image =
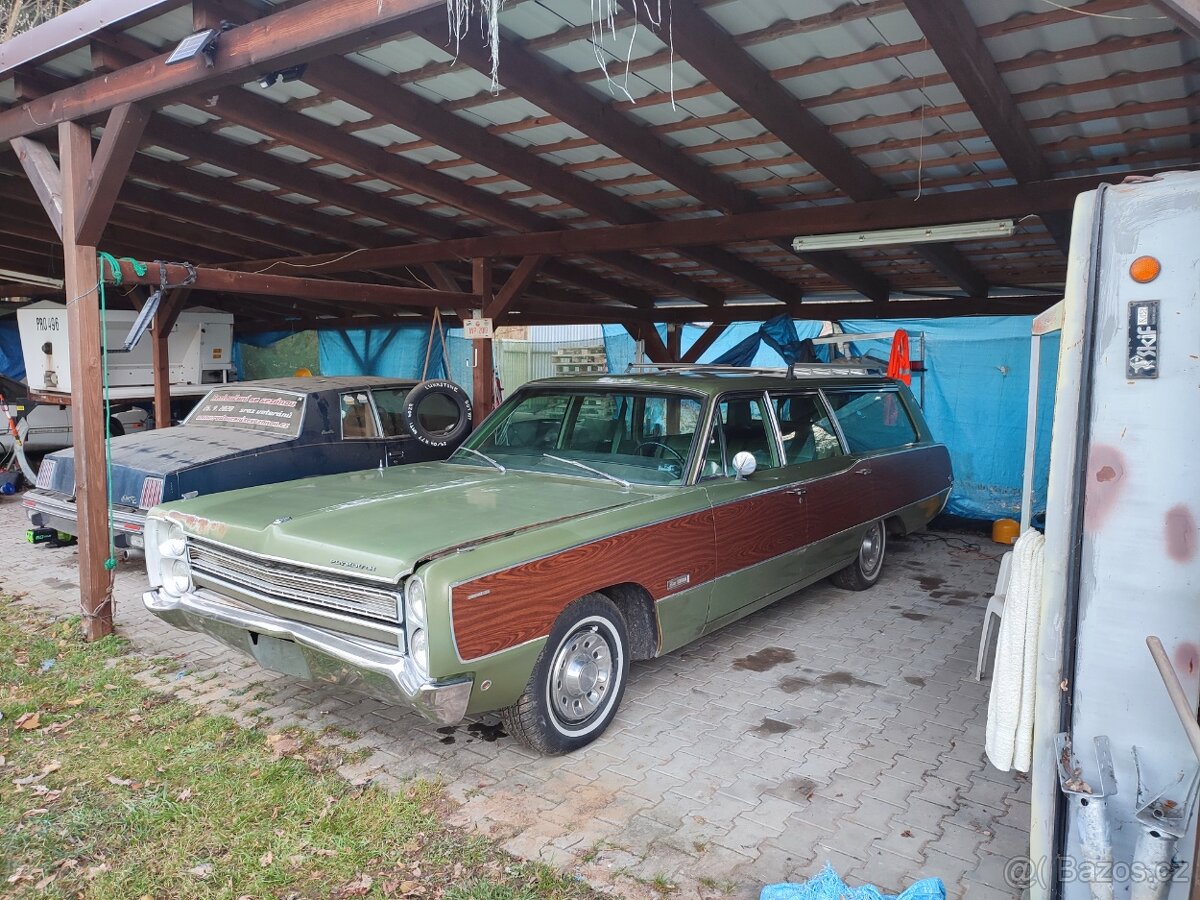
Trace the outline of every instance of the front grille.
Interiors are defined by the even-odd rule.
[[[399,592],[381,587],[370,586],[298,566],[273,561],[188,538],[188,556],[195,575],[207,576],[231,586],[271,598],[373,619],[395,624],[399,623]]]

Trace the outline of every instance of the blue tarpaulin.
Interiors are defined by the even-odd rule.
[[[897,895],[886,895],[873,885],[851,888],[839,877],[830,865],[826,864],[821,873],[808,881],[796,884],[778,884],[765,886],[760,893],[760,900],[945,900],[946,894],[943,882],[936,878],[929,878],[918,881]]]
[[[328,375],[375,375],[399,378],[420,378],[425,364],[426,351],[430,340],[430,328],[428,323],[341,331],[327,330],[319,331],[319,354],[321,373]],[[450,360],[445,360],[439,335],[435,331],[426,378],[449,378],[469,388],[471,383],[471,343],[463,338],[461,329],[446,329],[446,342]]]
[[[935,436],[949,447],[955,474],[955,486],[946,511],[963,517],[989,520],[1004,517],[1019,518],[1025,442],[1031,316],[904,320],[844,320],[840,324],[847,333],[893,332],[899,327],[910,331],[913,357],[918,353],[918,333],[925,333],[928,372],[924,377],[924,413]],[[787,328],[777,319],[772,327],[773,341],[764,338],[770,323],[741,323],[730,327],[700,358],[706,362],[735,360],[738,365],[780,366],[784,361],[772,345]],[[1042,375],[1039,387],[1038,447],[1034,484],[1034,512],[1044,511],[1059,335],[1051,334],[1042,339]],[[604,326],[610,372],[624,372],[636,349],[633,339],[619,326]],[[891,350],[889,341],[856,342],[856,351],[872,355],[885,364]],[[822,322],[796,321],[798,339],[819,335]],[[686,350],[704,330],[701,326],[686,325],[681,346]],[[920,397],[922,375],[913,378],[913,391]]]
[[[949,447],[956,481],[947,509],[952,514],[975,519],[1019,518],[1028,396],[1031,316],[1005,316],[914,320],[843,320],[840,324],[847,333],[891,332],[900,327],[909,330],[914,358],[917,354],[918,332],[925,332],[927,373],[925,377],[923,412],[935,436]],[[1059,334],[1043,337],[1034,490],[1034,512],[1044,511],[1045,503]],[[857,342],[856,350],[887,360],[890,341]],[[922,376],[913,376],[913,391],[920,397]]]
[[[17,323],[15,316],[0,321],[0,375],[22,382],[26,376]]]

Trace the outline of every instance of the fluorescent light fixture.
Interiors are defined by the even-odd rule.
[[[849,233],[841,233],[796,237],[793,242],[793,249],[797,252],[852,249],[860,247],[875,247],[920,244],[951,241],[1009,237],[1015,233],[1016,223],[1012,220],[994,220],[982,222]]]
[[[166,60],[165,65],[172,65],[190,60],[201,54],[205,56],[208,65],[212,66],[218,38],[221,32],[221,28],[210,28],[192,34],[182,40]]]
[[[64,286],[63,280],[54,278],[30,274],[0,268],[0,281],[6,281],[35,286],[52,288],[60,291]]]

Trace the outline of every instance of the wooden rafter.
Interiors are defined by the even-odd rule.
[[[1011,173],[1018,182],[1043,180],[1051,176],[1051,168],[997,67],[968,10],[961,0],[906,0],[907,8]],[[1069,218],[1062,213],[1042,215],[1043,221],[1065,255],[1069,242]]]
[[[55,231],[61,240],[63,233],[63,190],[62,177],[58,166],[47,147],[43,143],[24,137],[12,140],[12,147]]]
[[[1200,2],[1196,0],[1152,0],[1153,3],[1161,9],[1181,28],[1194,39],[1200,40]]]
[[[374,45],[405,29],[406,16],[441,5],[442,0],[338,0],[336,15],[331,15],[325,0],[313,0],[276,13],[265,20],[251,23],[223,34],[211,67],[203,57],[167,67],[165,54],[33,101],[23,107],[0,113],[0,142],[41,131],[60,122],[79,120],[106,112],[124,103],[143,103],[154,107],[179,94],[200,88],[207,90],[241,83],[267,69],[285,67],[312,59]]]
[[[675,50],[714,85],[847,196],[856,201],[883,199],[893,195],[892,190],[831,133],[827,127],[708,16],[688,0],[676,0],[669,39],[674,41]],[[977,270],[949,245],[915,247],[917,253],[968,294],[986,294],[986,282]],[[621,0],[627,7],[636,0]]]
[[[713,323],[708,326],[682,356],[680,361],[686,363],[696,363],[702,354],[712,346],[715,342],[727,329],[728,323]]]
[[[494,298],[484,306],[483,315],[488,318],[500,318],[531,284],[546,260],[546,256],[530,256],[523,259],[513,271],[501,289],[495,293]]]
[[[87,192],[77,225],[78,231],[76,237],[81,243],[94,244],[98,243],[128,171],[129,165],[138,146],[148,115],[142,107],[124,102],[111,110],[87,179]]]
[[[692,195],[705,204],[727,213],[747,212],[761,207],[756,198],[713,173],[704,165],[664,143],[585,89],[571,82],[525,49],[514,35],[503,34],[504,48],[501,78],[507,87],[518,91],[528,100],[575,128],[596,138],[625,157]],[[476,40],[464,40],[459,47],[459,59],[482,72],[491,67],[486,51]],[[877,297],[886,292],[886,286],[864,270],[858,270],[848,285],[868,296]],[[413,18],[414,30],[436,45],[444,20],[422,14]],[[845,281],[856,266],[848,260],[838,275]]]
[[[550,196],[564,200],[576,208],[618,225],[652,221],[657,217],[532,152],[499,137],[411,91],[396,88],[389,80],[342,59],[330,59],[310,66],[305,75],[305,81],[385,121],[404,122],[408,128],[424,138]],[[758,269],[730,252],[712,247],[694,258],[784,301],[799,300],[799,287]],[[694,296],[678,284],[663,284],[684,296]],[[715,292],[707,298],[694,298],[719,305],[722,298]]]

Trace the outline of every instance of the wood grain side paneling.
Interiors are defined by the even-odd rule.
[[[772,558],[891,513],[948,488],[951,464],[945,447],[935,446],[863,460],[845,471],[800,485],[792,484],[742,500],[601,539],[464,583],[453,590],[452,622],[460,658],[467,661],[546,635],[565,606],[580,596],[619,583],[632,582],[644,585],[654,600]],[[668,580],[687,573],[689,582],[670,591]],[[793,491],[801,485],[806,490],[801,501]],[[872,471],[866,475],[855,474],[865,467]],[[715,541],[718,528],[724,540]]]
[[[635,582],[645,587],[656,601],[672,593],[709,581],[715,576],[713,511],[706,510],[664,522],[625,532],[477,579],[454,588],[452,617],[459,656],[468,661],[547,634],[562,609],[574,599],[598,589],[625,582]],[[690,581],[670,591],[666,582],[686,573]]]

